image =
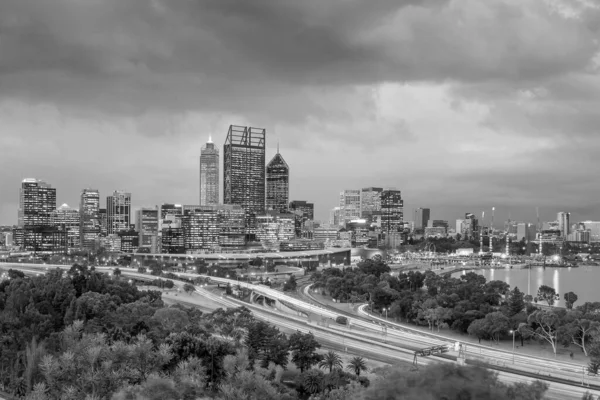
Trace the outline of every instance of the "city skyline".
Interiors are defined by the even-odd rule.
[[[74,4],[53,7],[25,0],[0,4],[0,14],[13,16],[0,22],[6,38],[0,48],[8,61],[0,73],[4,84],[0,99],[0,155],[4,172],[0,177],[0,224],[15,224],[19,181],[30,176],[47,181],[59,189],[57,203],[77,204],[81,188],[93,187],[105,194],[122,187],[134,194],[134,209],[166,202],[197,203],[198,189],[188,184],[198,181],[197,154],[209,134],[220,147],[226,127],[231,123],[263,127],[280,139],[287,163],[295,168],[289,198],[306,198],[315,203],[316,219],[326,220],[340,190],[351,188],[397,186],[403,193],[406,210],[428,206],[436,218],[452,220],[469,211],[477,215],[495,205],[498,218],[535,221],[535,207],[539,207],[542,219],[549,220],[559,211],[571,212],[571,220],[600,219],[600,188],[594,183],[600,139],[597,134],[600,79],[597,74],[599,8],[578,2],[567,7],[563,1],[486,2],[452,2],[341,4],[304,2],[297,4],[257,3],[238,8],[230,3],[181,5],[160,1],[121,6],[111,1],[95,4],[93,10]],[[266,150],[267,160],[275,154],[275,141],[269,141]],[[114,32],[115,20],[126,42],[120,41]]]

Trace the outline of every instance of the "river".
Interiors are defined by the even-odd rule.
[[[483,270],[476,270],[475,272],[484,276],[487,281],[494,280],[500,280],[509,284],[512,288],[517,287],[526,294],[530,294],[535,298],[538,288],[542,285],[553,287],[560,296],[560,300],[554,305],[564,307],[565,303],[563,298],[564,294],[571,291],[578,295],[578,299],[574,306],[580,305],[586,302],[600,302],[600,267],[596,266],[581,266],[574,268],[547,268],[536,267],[529,269],[509,269],[503,268]],[[453,274],[455,278],[467,272],[465,271]]]

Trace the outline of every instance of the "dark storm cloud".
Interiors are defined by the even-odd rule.
[[[317,85],[357,85],[391,81],[471,81],[539,79],[586,67],[597,48],[597,12],[586,13],[586,25],[567,20],[549,12],[541,2],[494,1],[404,1],[312,0],[299,2],[210,0],[199,1],[91,0],[86,2],[21,0],[4,0],[0,5],[0,95],[101,108],[106,111],[132,113],[149,107],[174,111],[192,109],[260,113],[272,106],[282,118],[297,120],[308,114],[325,114],[324,110],[314,109],[300,88]],[[277,94],[284,94],[292,104],[283,110]]]

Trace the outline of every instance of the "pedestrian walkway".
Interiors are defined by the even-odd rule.
[[[564,348],[560,343],[557,347],[556,359],[551,346],[548,342],[541,344],[534,340],[528,341],[524,341],[524,346],[522,346],[518,335],[515,339],[515,354],[526,355],[574,363],[587,366],[589,362],[589,358],[584,355],[580,348],[573,345],[568,348]],[[497,350],[503,350],[508,352],[512,352],[513,348],[512,340],[502,340],[498,343],[492,343],[482,340],[480,344],[478,339],[468,335],[453,331],[449,329],[440,329],[439,333],[437,329],[431,330],[424,326],[420,326],[404,322],[399,322],[390,317],[390,321],[409,328],[426,333],[432,333],[449,338],[451,340],[469,344],[467,343],[479,344]],[[325,304],[341,311],[358,314],[357,305],[352,306],[350,303],[339,303],[335,302],[330,298],[321,294],[311,293],[320,303]],[[572,351],[573,358],[569,357]],[[384,315],[379,317],[385,317],[385,313]]]

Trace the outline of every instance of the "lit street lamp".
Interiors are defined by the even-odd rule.
[[[387,320],[388,318],[388,312],[389,308],[384,308],[383,311],[385,311],[385,316]]]

